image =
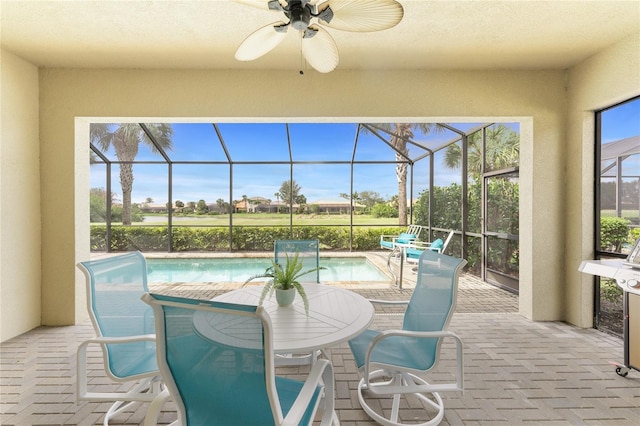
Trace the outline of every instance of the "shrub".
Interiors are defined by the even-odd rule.
[[[600,293],[601,299],[606,300],[612,303],[621,302],[621,297],[623,294],[623,290],[617,285],[613,279],[602,279],[600,283]]]
[[[293,235],[290,235],[289,227],[245,227],[239,226],[232,228],[231,238],[228,227],[174,227],[171,234],[173,251],[230,251],[230,238],[233,250],[241,251],[273,251],[273,242],[278,239],[318,239],[323,250],[350,250],[349,226],[332,227],[310,226],[293,227]],[[114,252],[137,250],[146,251],[169,251],[168,227],[164,226],[153,227],[145,226],[112,226],[110,248]],[[364,227],[353,229],[353,249],[361,251],[374,250],[379,248],[380,235],[385,234],[397,235],[402,228],[383,228]],[[106,225],[93,225],[90,230],[91,251],[106,251]]]
[[[600,222],[601,226],[601,250],[615,252],[620,252],[623,243],[627,242],[629,235],[629,226],[630,222],[626,219],[617,217],[602,217]]]
[[[384,203],[380,203],[373,206],[371,210],[372,216],[378,218],[393,218],[398,217],[398,210],[392,206]]]

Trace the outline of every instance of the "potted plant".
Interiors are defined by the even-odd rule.
[[[258,278],[270,278],[264,286],[259,301],[260,306],[267,294],[272,295],[275,291],[277,303],[281,306],[288,306],[292,304],[297,290],[304,303],[305,312],[308,314],[309,303],[304,288],[298,280],[303,276],[326,268],[322,267],[316,267],[302,272],[303,264],[298,258],[298,253],[291,259],[285,253],[286,261],[284,266],[272,260],[272,265],[266,269],[264,273],[252,276],[245,281],[244,286],[251,281]]]

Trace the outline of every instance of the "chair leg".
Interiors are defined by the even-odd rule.
[[[324,350],[318,350],[308,354],[278,354],[274,357],[275,367],[290,366],[313,365],[319,358],[321,354],[327,359],[331,359]]]
[[[358,399],[362,408],[373,420],[382,425],[389,426],[401,426],[406,425],[399,420],[400,409],[400,405],[403,395],[413,395],[421,401],[425,407],[425,412],[433,415],[433,411],[427,411],[427,407],[436,411],[432,418],[422,423],[415,423],[415,420],[410,424],[414,426],[430,426],[439,424],[444,417],[444,405],[441,396],[436,392],[427,393],[433,396],[434,400],[421,393],[414,393],[408,392],[405,394],[398,393],[394,394],[387,394],[393,398],[390,415],[385,417],[383,414],[377,412],[366,402],[363,392],[369,390],[377,395],[385,395],[384,388],[386,386],[395,387],[400,386],[429,385],[425,380],[415,375],[407,373],[395,373],[391,375],[387,372],[383,370],[378,370],[370,373],[370,380],[369,387],[366,386],[364,378],[359,381],[358,388]],[[388,380],[384,381],[376,381],[386,377],[392,377]]]
[[[168,390],[166,387],[151,403],[147,411],[145,418],[144,425],[147,426],[156,426],[159,418],[160,412],[165,402],[169,399],[170,395]]]
[[[156,394],[160,394],[162,385],[160,377],[157,376],[144,380],[133,387],[128,393],[133,394],[143,393]],[[104,417],[103,426],[109,426],[109,421],[114,417],[124,411],[133,404],[139,403],[140,401],[131,400],[127,401],[117,401],[109,408]]]

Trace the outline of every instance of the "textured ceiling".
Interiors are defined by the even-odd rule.
[[[301,66],[300,41],[293,33],[273,51],[253,62],[239,62],[234,59],[235,49],[247,35],[260,27],[283,18],[282,13],[254,8],[230,0],[190,1],[9,1],[1,0],[1,47],[39,66],[50,67],[252,69],[297,69]],[[640,30],[640,0],[607,1],[484,1],[400,0],[405,10],[405,17],[395,28],[375,33],[352,33],[329,29],[339,48],[340,58],[338,70],[351,69],[563,69],[579,63],[600,50]]]

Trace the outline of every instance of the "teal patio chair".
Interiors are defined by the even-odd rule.
[[[467,261],[425,249],[419,260],[417,284],[405,311],[402,330],[367,331],[348,342],[362,378],[357,389],[359,402],[366,413],[377,422],[384,425],[396,425],[409,424],[431,425],[438,424],[444,416],[444,406],[439,391],[463,391],[463,343],[459,337],[447,329],[455,308],[459,275]],[[445,338],[452,339],[456,346],[454,381],[431,384],[422,377],[436,368],[441,353],[442,342]],[[418,424],[414,418],[415,406],[412,399],[407,406],[406,395],[413,395],[422,403],[427,421]],[[378,400],[385,397],[393,398],[389,405]],[[400,407],[408,408],[406,416],[402,415]],[[372,397],[377,399],[375,404],[367,402]],[[381,303],[395,303],[393,302],[371,301]]]
[[[454,231],[450,231],[444,241],[440,237],[431,242],[425,242],[415,241],[405,248],[404,253],[405,257],[405,261],[412,263],[417,263],[421,255],[424,250],[429,250],[434,251],[440,253],[444,253],[448,246],[454,235]]]
[[[298,253],[298,260],[302,262],[303,270],[307,270],[320,267],[319,254],[319,240],[276,240],[274,243],[274,258],[276,263],[282,262],[286,262],[286,258],[292,258]],[[280,354],[276,356],[275,364],[278,366],[312,365],[323,352],[319,350],[313,353],[303,354]],[[314,273],[307,276],[315,276],[315,282],[320,284],[319,269]],[[324,355],[328,358],[327,354]]]
[[[319,267],[319,240],[315,239],[316,240],[276,240],[274,243],[274,259],[277,264],[282,261],[286,261],[286,257],[293,258],[297,252],[298,254],[298,260],[302,262],[303,266],[303,271]],[[315,274],[315,282],[320,283],[319,270]]]
[[[166,382],[166,390],[149,408],[145,422],[146,426],[157,424],[161,407],[170,396],[177,405],[178,420],[171,424],[188,425],[262,426],[269,425],[311,425],[318,410],[322,412],[321,425],[328,425],[337,420],[334,410],[334,381],[332,364],[327,360],[319,360],[313,366],[306,382],[275,376],[271,322],[268,314],[262,307],[180,298],[146,293],[142,299],[153,308],[156,322],[159,367]],[[207,329],[198,328],[198,315],[206,315]]]
[[[145,258],[139,251],[91,261],[80,262],[77,266],[86,276],[86,291],[88,312],[97,336],[82,342],[77,351],[77,401],[114,402],[105,415],[103,425],[108,425],[110,419],[136,402],[151,402],[161,391],[161,379],[156,360],[155,330],[153,314],[149,306],[141,301],[140,297],[147,292],[147,270]],[[121,384],[131,384],[130,390],[123,392],[102,392],[88,391],[87,349],[95,344],[101,348],[106,375],[115,382]]]

